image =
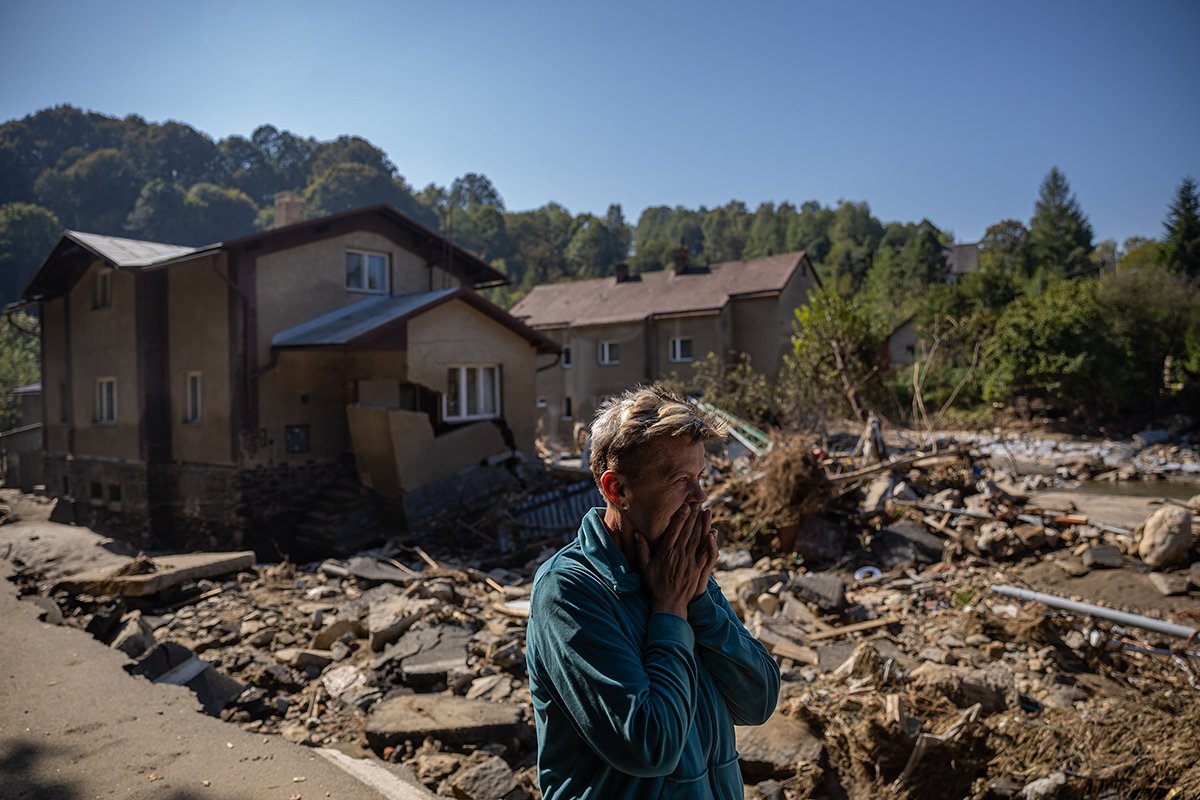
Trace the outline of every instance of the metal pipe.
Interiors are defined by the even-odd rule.
[[[1056,596],[1004,585],[992,585],[991,590],[997,593],[1023,600],[1039,602],[1054,608],[1085,614],[1119,623],[1185,639],[1195,636],[1200,633],[1199,629],[1162,621],[1139,615],[1122,612],[1099,606],[1065,599]]]

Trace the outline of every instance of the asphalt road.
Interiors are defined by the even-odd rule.
[[[368,768],[366,784],[316,751],[277,737],[251,733],[201,712],[194,695],[184,687],[154,684],[124,672],[128,657],[73,627],[51,625],[39,621],[40,608],[18,599],[16,585],[3,579],[0,583],[0,766],[0,799],[9,800],[81,800],[85,798],[154,798],[158,800],[367,800],[430,797],[423,787],[409,785],[378,762],[352,762],[349,768]],[[60,567],[73,556],[79,564],[93,565],[96,556],[84,547],[90,531],[33,520],[0,527],[0,574],[11,575],[14,555],[49,557]]]

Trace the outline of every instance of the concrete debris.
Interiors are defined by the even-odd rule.
[[[778,709],[767,725],[736,730],[747,796],[780,800],[823,797],[874,798],[1200,796],[1200,771],[1187,730],[1200,730],[1200,660],[1175,630],[1193,630],[1200,615],[1200,561],[1187,508],[1169,501],[1148,518],[1145,505],[1115,520],[1069,489],[1074,481],[1200,474],[1196,451],[1165,441],[1087,443],[970,433],[913,446],[884,429],[866,459],[857,429],[820,440],[779,436],[765,457],[712,458],[708,488],[723,547],[714,574],[736,612],[779,662],[784,679]],[[139,674],[190,686],[208,712],[247,729],[315,747],[360,748],[411,770],[430,792],[470,800],[537,798],[535,751],[524,649],[533,571],[574,535],[577,502],[594,503],[594,489],[554,479],[505,496],[513,501],[467,504],[425,525],[407,543],[309,564],[236,562],[234,570],[161,582],[177,557],[142,559],[123,574],[84,575],[50,588],[43,609],[138,658]],[[1114,619],[1081,607],[1050,606],[1051,598],[1000,594],[993,584],[1010,584],[1137,613]],[[350,525],[331,506],[309,538]]]

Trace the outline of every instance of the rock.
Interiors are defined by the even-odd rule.
[[[996,520],[984,522],[980,527],[976,542],[980,549],[996,557],[1005,558],[1011,557],[1020,552],[1022,548],[1020,540],[1015,536],[1007,523]]]
[[[347,692],[366,686],[367,682],[367,675],[359,668],[352,665],[345,665],[333,669],[323,674],[321,680],[331,698],[337,699]]]
[[[267,627],[260,630],[253,634],[246,640],[248,644],[257,647],[264,648],[269,646],[273,641],[277,633],[276,629]]]
[[[497,672],[497,674],[475,678],[471,682],[465,695],[466,699],[481,699],[495,702],[507,699],[512,693],[512,679],[506,674]]]
[[[841,556],[845,549],[847,534],[846,528],[820,515],[810,515],[797,525],[780,529],[781,550],[790,550],[811,561],[830,561]]]
[[[39,620],[48,624],[57,625],[63,625],[65,621],[62,611],[56,602],[52,598],[45,595],[38,595],[33,598],[33,603],[43,611],[39,616]]]
[[[450,695],[413,694],[396,696],[382,701],[376,705],[366,722],[366,737],[377,754],[386,746],[399,744],[407,739],[417,742],[430,738],[454,745],[506,742],[522,733],[522,707],[513,704],[471,700]]]
[[[307,744],[311,742],[310,734],[306,727],[302,725],[290,725],[280,730],[280,735],[287,741],[299,744]]]
[[[1169,596],[1186,594],[1188,590],[1189,580],[1184,573],[1172,574],[1153,572],[1148,577],[1153,586],[1164,596]]]
[[[1175,505],[1166,505],[1154,512],[1146,521],[1138,549],[1138,553],[1143,562],[1153,567],[1170,566],[1185,561],[1192,544],[1192,529],[1191,514],[1189,510]]]
[[[918,523],[909,519],[901,519],[872,535],[869,548],[876,565],[885,570],[889,570],[908,565],[937,563],[941,561],[946,540],[931,533]]]
[[[1189,579],[1192,585],[1200,589],[1200,562],[1196,562],[1191,564],[1188,575],[1189,575]]]
[[[300,669],[311,667],[322,669],[333,661],[332,655],[327,651],[291,647],[280,649],[273,654],[275,659],[280,663]]]
[[[868,485],[864,493],[864,499],[859,503],[859,508],[862,513],[869,516],[881,514],[885,512],[887,501],[890,497],[895,484],[895,478],[890,472],[877,478]]]
[[[348,635],[355,638],[365,635],[366,631],[358,620],[349,618],[338,618],[320,630],[313,638],[312,647],[319,650],[330,650],[333,644]]]
[[[1058,796],[1060,792],[1067,783],[1067,778],[1065,773],[1057,771],[1028,784],[1021,790],[1020,797],[1024,800],[1050,800]]]
[[[1026,523],[1016,526],[1012,531],[1027,549],[1038,549],[1046,546],[1048,542],[1044,526],[1035,525]]]
[[[788,579],[787,573],[780,571],[763,571],[755,567],[748,567],[714,574],[714,577],[737,614],[744,619],[755,609],[758,596],[777,583],[787,583]]]
[[[518,787],[511,769],[503,759],[493,755],[481,763],[461,769],[450,779],[449,785],[454,797],[464,800],[501,800]]]
[[[827,573],[804,573],[794,577],[791,582],[791,588],[798,595],[804,599],[814,603],[822,610],[828,612],[840,612],[846,607],[845,584],[843,580],[835,575]]]
[[[1196,494],[1187,501],[1186,504],[1188,508],[1195,512],[1200,512],[1200,494]]]
[[[1081,577],[1089,574],[1090,570],[1079,557],[1069,557],[1053,561],[1053,563],[1060,568],[1070,576],[1075,577]]]
[[[399,596],[391,596],[380,600],[371,602],[368,617],[368,632],[370,639],[371,649],[376,652],[380,652],[396,641],[419,619],[439,604],[437,601],[425,600]]]
[[[116,635],[110,643],[110,647],[121,651],[132,658],[137,658],[156,644],[153,631],[149,624],[143,619],[141,611],[135,610],[128,613],[121,618],[120,627]]]
[[[726,571],[749,567],[753,564],[753,557],[750,552],[743,550],[723,550],[719,553],[716,565],[716,570]]]
[[[941,665],[926,661],[913,670],[910,675],[914,686],[918,691],[930,691],[945,696],[959,708],[966,708],[979,702],[987,713],[1004,710],[1015,698],[1015,690],[1012,673],[998,665],[982,669]]]
[[[947,488],[936,493],[928,498],[926,502],[931,505],[939,506],[948,510],[956,507],[962,501],[962,492],[954,488]]]
[[[939,664],[945,664],[952,665],[957,663],[957,658],[950,652],[941,648],[933,647],[925,647],[918,655],[918,659]]]
[[[824,755],[824,746],[803,721],[777,712],[765,724],[758,726],[737,727],[735,731],[743,778],[748,784],[771,778],[784,778],[793,774],[800,762],[820,762]]]
[[[1089,569],[1101,569],[1118,568],[1123,565],[1123,557],[1119,548],[1114,545],[1095,545],[1085,550],[1082,555],[1082,564]]]
[[[823,673],[832,672],[842,665],[854,652],[857,646],[857,642],[851,641],[836,641],[821,644],[816,647],[818,659],[818,669]]]

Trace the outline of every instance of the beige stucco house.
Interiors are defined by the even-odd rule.
[[[679,250],[672,269],[631,275],[625,265],[617,265],[615,277],[536,286],[512,310],[512,314],[558,343],[562,351],[556,367],[539,370],[537,383],[538,427],[543,434],[559,442],[572,443],[579,423],[588,424],[600,399],[640,383],[670,377],[691,378],[693,363],[712,353],[728,358],[746,354],[755,370],[776,377],[791,336],[795,309],[807,302],[809,291],[819,283],[809,258],[802,252],[703,266],[689,265],[685,249]]]
[[[66,231],[25,292],[24,302],[41,309],[46,489],[87,525],[187,536],[264,529],[286,537],[288,525],[335,477],[349,473],[380,496],[397,497],[490,458],[533,448],[536,356],[557,353],[557,345],[475,293],[506,279],[482,260],[385,205],[306,221],[286,196],[277,201],[278,228],[213,245],[192,248]]]

